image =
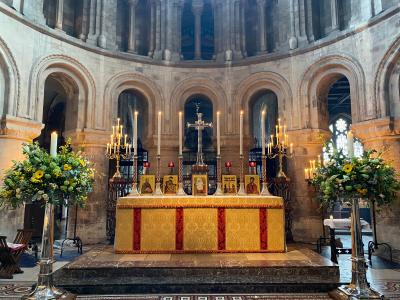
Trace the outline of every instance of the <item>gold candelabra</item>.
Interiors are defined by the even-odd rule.
[[[293,143],[289,143],[289,137],[286,133],[286,125],[281,125],[281,121],[282,120],[278,119],[278,125],[276,125],[275,135],[271,135],[269,143],[267,145],[267,156],[272,159],[278,157],[279,159],[279,170],[277,174],[277,178],[287,178],[287,177],[283,170],[283,157],[289,158],[293,158]]]
[[[127,139],[127,134],[123,134],[123,125],[120,125],[120,118],[117,119],[117,125],[112,127],[113,132],[110,137],[110,143],[107,143],[106,157],[109,159],[116,159],[116,171],[112,178],[121,178],[120,167],[120,162],[121,158],[128,159],[132,158],[131,146]]]

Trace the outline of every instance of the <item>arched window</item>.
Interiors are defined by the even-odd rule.
[[[329,121],[329,126],[332,136],[327,146],[323,148],[323,156],[324,160],[328,159],[328,155],[335,150],[333,149],[342,150],[345,155],[348,155],[347,138],[347,134],[350,129],[351,123],[351,110],[350,87],[349,82],[346,77],[342,77],[335,82],[331,87],[327,96]],[[363,147],[361,141],[358,139],[354,139],[354,155],[359,158],[363,152]]]

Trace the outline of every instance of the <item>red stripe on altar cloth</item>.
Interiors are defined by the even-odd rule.
[[[139,208],[135,208],[133,211],[133,250],[137,251],[141,250],[141,209]]]
[[[268,246],[268,237],[267,218],[267,210],[266,208],[262,208],[259,210],[260,232],[260,250],[267,250]]]
[[[176,211],[176,235],[175,246],[176,250],[183,250],[184,229],[184,213],[183,208],[177,208]]]
[[[218,208],[218,217],[217,215],[218,221],[218,250],[225,250],[226,248],[226,225],[225,208]]]

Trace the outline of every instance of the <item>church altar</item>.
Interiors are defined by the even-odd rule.
[[[116,229],[114,249],[116,253],[191,253],[258,252],[286,252],[285,237],[284,207],[283,198],[272,196],[238,196],[234,195],[218,196],[172,196],[129,196],[118,199],[116,211]]]

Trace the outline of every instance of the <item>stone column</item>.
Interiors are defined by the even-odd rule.
[[[89,129],[84,129],[83,131],[79,130],[75,131],[66,132],[66,135],[72,139],[72,146],[74,150],[81,150],[91,163],[93,163],[96,171],[94,188],[93,192],[89,195],[85,208],[78,208],[77,225],[77,234],[82,240],[84,244],[92,244],[104,242],[106,239],[106,208],[108,177],[108,161],[105,156],[106,145],[109,139],[109,132]],[[71,206],[69,216],[68,236],[73,236],[73,227],[75,219],[75,208]]]
[[[288,176],[291,180],[291,188],[293,215],[293,225],[292,232],[295,241],[311,242],[315,242],[322,233],[323,228],[321,211],[319,209],[319,204],[315,199],[315,191],[313,187],[309,186],[304,177],[304,169],[308,167],[309,161],[317,158],[317,155],[321,154],[324,140],[331,136],[328,131],[320,129],[301,129],[287,132],[295,146],[293,159],[288,159]],[[326,137],[321,140],[321,136]]]
[[[240,4],[240,21],[241,29],[240,27],[241,33],[241,50],[245,58],[247,56],[246,39],[246,23],[245,14],[246,4],[246,0],[242,0]]]
[[[258,36],[259,40],[258,51],[262,53],[267,51],[267,47],[266,28],[266,13],[265,9],[266,5],[266,0],[257,0],[258,16]]]
[[[383,11],[382,4],[382,0],[373,0],[373,10],[372,15],[374,16],[378,14]]]
[[[100,12],[100,8],[97,4],[96,6],[97,0],[89,0],[89,21],[88,19],[89,24],[88,35],[86,41],[90,43],[90,44],[97,45],[98,38],[99,34]]]
[[[150,28],[149,47],[148,56],[151,57],[153,57],[155,49],[156,35],[156,13],[157,9],[156,2],[153,0],[150,3]]]
[[[22,154],[22,144],[30,142],[35,138],[39,136],[43,127],[42,123],[37,122],[21,118],[6,115],[0,122],[0,185],[2,182],[5,170],[12,166],[12,160],[21,160],[24,158]],[[7,236],[9,242],[13,240],[18,229],[23,228],[24,222],[24,205],[16,209],[5,207],[0,208],[0,234]]]
[[[379,119],[371,120],[358,123],[352,124],[352,128],[355,132],[355,136],[361,139],[365,149],[374,149],[378,151],[386,150],[383,157],[400,173],[400,119],[392,119],[387,117]],[[393,204],[380,210],[376,215],[377,227],[377,238],[378,242],[385,242],[390,244],[395,249],[400,250],[400,240],[398,237],[398,232],[400,225],[400,221],[399,217],[400,211],[400,199],[398,198]],[[394,260],[400,259],[398,255],[399,251],[394,251]],[[388,253],[378,251],[378,255],[387,256]],[[386,248],[380,247],[382,251]]]
[[[331,30],[334,31],[338,31],[339,29],[339,25],[338,8],[338,4],[337,0],[330,0],[331,16]]]
[[[167,61],[179,61],[181,49],[180,50],[181,40],[181,26],[180,28],[181,20],[181,11],[183,3],[181,0],[170,0],[165,3],[166,18],[165,22],[166,26],[165,31],[165,48],[164,52],[163,59]]]
[[[14,5],[15,4],[14,8],[15,8],[19,11],[24,14],[24,16],[33,21],[39,24],[46,25],[46,20],[43,12],[44,0],[27,1],[25,0],[13,0]]]
[[[304,0],[305,2],[305,15],[306,21],[305,19],[306,25],[306,29],[308,42],[312,42],[316,39],[314,37],[313,22],[312,17],[313,19],[312,8],[312,0]]]
[[[194,53],[194,59],[199,60],[201,59],[201,18],[203,10],[203,1],[201,0],[194,0],[192,3],[192,11],[194,15],[195,22],[194,34],[195,38]]]
[[[354,28],[355,26],[356,28],[358,24],[363,23],[369,20],[372,16],[372,4],[371,0],[354,0],[352,1],[351,2],[351,17],[350,26]]]
[[[136,7],[138,3],[138,0],[128,0],[129,8],[129,23],[128,44],[128,52],[133,53],[137,53],[136,44]]]
[[[153,56],[154,59],[158,59],[158,60],[162,59],[162,55],[161,38],[162,31],[161,26],[161,5],[160,0],[156,0],[154,1],[155,5],[155,48]]]
[[[97,41],[97,45],[102,48],[105,49],[107,40],[105,34],[105,13],[106,15],[105,6],[105,0],[99,0],[98,3],[99,5],[100,3],[100,18],[99,31],[99,35]]]
[[[55,28],[61,30],[63,29],[63,12],[64,0],[57,0],[56,13],[56,17]]]

